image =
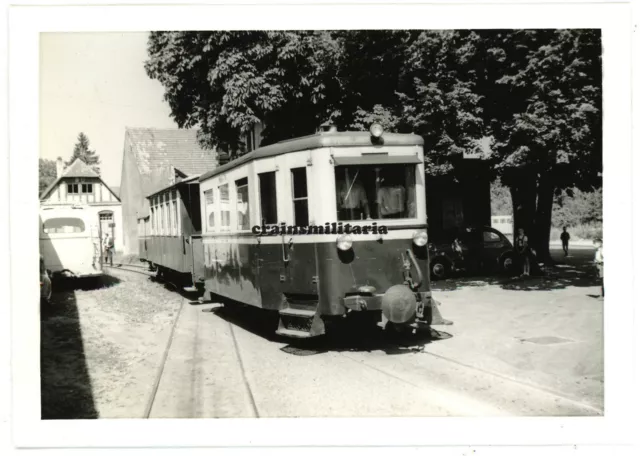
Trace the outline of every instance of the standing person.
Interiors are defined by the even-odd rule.
[[[604,297],[604,270],[603,247],[603,241],[599,238],[594,239],[594,244],[596,248],[594,263],[595,263],[598,272],[598,276],[601,282],[601,291],[603,299]]]
[[[565,257],[568,256],[568,252],[569,246],[570,235],[567,231],[567,226],[563,227],[563,232],[562,232],[560,237],[562,242],[562,247],[564,251],[565,255]]]
[[[530,267],[529,250],[528,239],[525,233],[523,228],[518,228],[518,233],[514,241],[515,250],[516,256],[520,261],[522,265],[523,271],[523,276],[530,276]]]
[[[103,253],[104,251],[105,264],[108,260],[108,235],[106,232],[103,237],[102,245]]]
[[[114,242],[114,239],[112,235],[108,234],[107,235],[106,241],[107,247],[106,245],[107,261],[109,262],[111,267],[113,267]]]

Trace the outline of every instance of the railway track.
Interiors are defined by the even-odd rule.
[[[592,415],[600,415],[604,411],[556,391],[537,385],[526,382],[484,369],[462,363],[454,359],[424,350],[419,351],[425,355],[444,365],[461,372],[465,372],[471,377],[483,377],[487,383],[493,381],[508,385],[512,389],[518,389],[543,398],[548,401],[562,401],[569,407],[577,410],[581,409]],[[159,365],[152,384],[152,389],[144,410],[144,419],[152,416],[159,387],[165,373],[166,364],[171,352],[177,325],[186,308],[185,303],[189,303],[189,298],[181,294],[181,300],[177,313],[172,322],[169,336]],[[247,366],[247,358],[243,355],[240,337],[243,331],[251,332],[230,322],[226,322],[230,332],[234,355],[241,374],[248,403],[254,417],[260,417],[259,405],[256,400],[256,395],[245,370],[252,365]],[[351,363],[375,371],[380,375],[419,389],[425,389],[409,378],[405,378],[402,372],[384,367],[373,359],[360,359],[352,353],[337,350],[337,355]],[[117,266],[112,270],[150,277],[163,283],[167,282],[155,277],[155,273],[138,267]],[[307,341],[302,345],[308,350],[314,351],[315,343],[307,343],[313,341]],[[327,350],[319,349],[317,353],[321,354]],[[275,349],[269,343],[266,349]],[[175,284],[170,284],[175,289],[180,290]],[[193,397],[192,401],[198,401],[198,397]],[[394,342],[390,341],[386,345],[390,346]]]

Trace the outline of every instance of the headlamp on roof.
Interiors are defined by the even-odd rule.
[[[377,138],[381,138],[384,132],[383,126],[378,123],[375,123],[371,125],[370,129],[370,133],[372,137]]]

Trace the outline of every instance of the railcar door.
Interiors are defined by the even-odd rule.
[[[280,280],[283,282],[283,293],[291,295],[298,295],[302,298],[317,299],[318,289],[317,285],[318,279],[316,265],[316,247],[317,237],[313,235],[303,236],[288,235],[284,234],[281,238],[281,246],[283,274]],[[309,227],[309,205],[306,167],[291,168],[291,179],[293,198],[293,214],[295,227]]]

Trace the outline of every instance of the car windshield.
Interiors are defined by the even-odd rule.
[[[416,206],[416,164],[395,164],[387,165],[335,166],[337,209],[337,220],[342,221],[373,219],[405,219],[417,217]]]
[[[85,231],[85,225],[82,219],[70,217],[63,217],[59,218],[52,218],[44,221],[43,228],[44,232],[49,234],[56,233],[81,233]]]

